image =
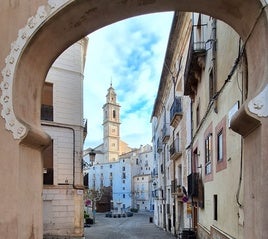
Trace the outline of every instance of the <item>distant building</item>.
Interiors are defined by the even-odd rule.
[[[106,97],[106,102],[103,107],[103,135],[104,143],[94,148],[89,148],[84,151],[84,160],[93,164],[88,170],[88,188],[93,188],[97,190],[110,186],[112,187],[112,204],[114,208],[118,208],[121,210],[128,208],[139,208],[142,210],[148,210],[153,208],[153,203],[150,190],[151,188],[151,173],[153,169],[153,158],[152,147],[149,145],[141,145],[139,149],[133,149],[120,139],[120,106],[116,100],[116,94],[114,89],[111,84]],[[136,175],[140,175],[146,178],[146,193],[148,193],[143,201],[143,205],[137,204],[137,191],[134,190],[133,179]],[[94,162],[90,162],[90,154],[93,153],[95,158]]]

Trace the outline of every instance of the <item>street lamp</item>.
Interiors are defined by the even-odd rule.
[[[89,151],[90,162],[92,166],[95,160],[96,153],[95,153],[94,149],[91,149],[90,153]]]

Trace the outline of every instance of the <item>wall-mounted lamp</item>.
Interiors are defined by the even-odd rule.
[[[96,154],[92,148],[91,151],[89,152],[90,162],[92,166],[93,164],[93,163],[95,160],[95,156]]]

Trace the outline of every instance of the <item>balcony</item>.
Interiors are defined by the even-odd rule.
[[[175,98],[170,110],[170,125],[175,128],[177,127],[181,119],[183,114],[182,109],[182,99],[181,97],[177,97]]]
[[[188,195],[193,197],[197,197],[198,195],[198,180],[199,176],[198,173],[191,173],[191,174],[187,176],[188,186]]]
[[[158,153],[162,152],[163,147],[162,143],[158,137],[157,144],[157,151]]]
[[[182,152],[180,148],[180,142],[179,138],[176,138],[172,143],[170,146],[170,158],[171,160],[175,160],[179,158],[182,154]]]
[[[169,141],[170,135],[170,129],[169,124],[164,124],[164,125],[162,133],[162,141],[163,143],[167,143],[168,139]]]
[[[204,39],[204,29],[205,25],[201,25],[197,26],[193,26],[190,42],[189,48],[184,75],[185,75],[184,82],[184,95],[188,95],[192,98],[194,98],[197,91],[197,87],[198,83],[201,79],[201,76],[202,70],[205,66],[206,47],[206,43],[207,43]]]
[[[171,192],[172,196],[177,197],[179,199],[181,199],[184,195],[184,193],[183,193],[181,185],[177,185],[177,179],[173,180],[171,182]]]

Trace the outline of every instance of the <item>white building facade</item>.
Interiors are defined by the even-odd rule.
[[[65,238],[82,237],[84,233],[83,216],[83,183],[82,160],[82,152],[86,131],[86,125],[83,119],[83,73],[85,61],[85,56],[88,40],[84,38],[70,47],[55,61],[47,75],[43,91],[41,115],[41,124],[43,128],[50,136],[52,140],[50,145],[43,153],[44,180],[43,195],[43,222],[44,238],[58,238],[63,235]]]
[[[151,193],[152,184],[151,175],[153,168],[153,155],[152,146],[148,145],[141,145],[139,149],[133,149],[120,139],[120,106],[117,102],[117,96],[114,89],[111,84],[107,91],[106,102],[103,107],[103,137],[104,143],[94,148],[89,148],[84,150],[83,157],[85,162],[90,162],[90,166],[88,170],[88,188],[91,189],[99,190],[103,187],[112,187],[112,206],[121,210],[129,209],[132,208],[144,210],[152,210],[154,206],[153,207],[152,191]],[[142,204],[136,202],[141,200],[140,195],[136,189],[135,180],[132,178],[139,175],[146,179],[144,180],[146,191],[146,195],[141,203]],[[94,163],[90,158],[90,154],[94,154]]]

